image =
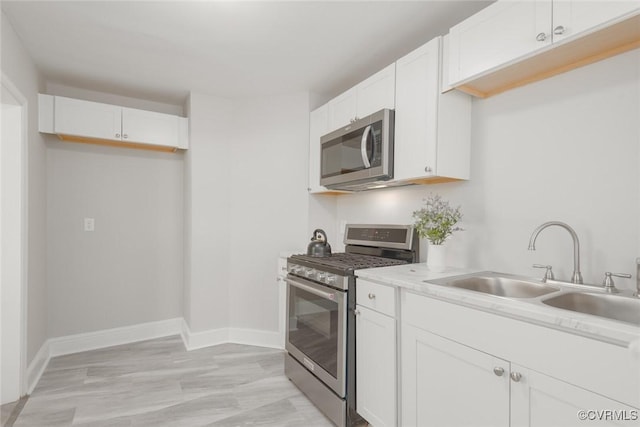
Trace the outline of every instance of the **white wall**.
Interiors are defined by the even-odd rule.
[[[472,118],[472,179],[468,182],[381,190],[337,197],[337,221],[411,223],[413,211],[421,206],[423,198],[432,191],[463,207],[465,230],[450,239],[449,263],[513,273],[537,276],[542,272],[530,268],[533,263],[552,264],[557,278],[569,278],[572,271],[572,245],[570,235],[560,228],[544,230],[537,240],[537,251],[527,251],[529,237],[535,227],[549,219],[568,222],[576,231],[581,241],[582,271],[586,283],[601,283],[605,271],[634,273],[634,258],[640,255],[640,191],[638,162],[640,145],[638,120],[640,97],[640,49],[484,100],[474,100]],[[617,279],[619,287],[632,288],[636,283],[631,280]]]
[[[49,338],[173,318],[182,316],[183,274],[183,153],[165,153],[62,142],[52,135],[47,135],[47,261],[49,300]],[[182,113],[182,107],[154,103],[81,90],[48,83],[47,93],[177,114]],[[83,231],[84,217],[95,218],[95,232]]]
[[[185,316],[192,332],[229,328],[273,332],[278,331],[278,290],[276,282],[276,264],[279,253],[289,249],[296,250],[307,243],[307,164],[303,159],[307,158],[309,97],[306,93],[240,100],[226,100],[202,94],[191,93],[189,105],[191,148],[187,154],[185,187],[186,213]]]
[[[44,86],[35,65],[29,56],[4,13],[1,15],[1,70],[27,99],[27,120],[28,132],[27,136],[28,152],[27,190],[28,230],[26,238],[27,252],[27,363],[30,363],[47,337],[47,309],[46,266],[46,185],[45,167],[46,151],[41,135],[37,132],[37,94]]]
[[[233,235],[231,240],[230,289],[230,325],[235,328],[278,331],[278,290],[276,280],[277,257],[280,252],[305,247],[310,235],[307,229],[307,164],[305,160],[308,156],[309,95],[305,93],[294,94],[245,100],[238,102],[235,125],[238,130],[237,139],[233,142],[231,156],[232,166],[230,176],[233,190],[231,194],[231,227]]]
[[[22,279],[23,271],[23,244],[22,238],[23,220],[23,152],[22,132],[23,134],[22,109],[19,103],[2,84],[2,94],[0,136],[0,233],[2,237],[0,244],[0,405],[20,399],[21,387],[21,370],[24,348],[23,349],[22,325],[24,305],[24,296]]]
[[[197,332],[228,327],[229,305],[229,291],[230,239],[234,232],[230,225],[230,219],[233,214],[230,202],[230,193],[234,185],[230,176],[230,169],[238,165],[230,156],[233,134],[233,110],[227,100],[202,94],[191,92],[188,103],[188,113],[190,121],[190,149],[186,152],[184,189],[185,205],[185,245],[184,314],[191,331]]]

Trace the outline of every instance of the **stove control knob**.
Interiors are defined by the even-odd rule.
[[[321,282],[325,282],[327,278],[327,273],[323,272],[317,272],[317,280]]]
[[[336,276],[331,274],[328,274],[327,276],[326,283],[332,284],[336,282]]]
[[[315,271],[313,268],[305,268],[305,276],[308,278],[312,277],[314,275]]]

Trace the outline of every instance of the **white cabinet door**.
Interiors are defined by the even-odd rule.
[[[54,102],[55,107],[54,122],[54,133],[62,135],[68,135],[99,139],[121,141],[121,107],[99,103],[56,96]]]
[[[551,32],[552,20],[552,0],[502,0],[492,4],[486,8],[450,29],[449,83],[453,84],[520,57],[546,46],[552,42]]]
[[[329,131],[333,131],[345,126],[354,120],[365,117],[382,109],[395,109],[395,63],[388,66],[347,91],[339,95],[335,98],[329,101]]]
[[[358,305],[357,309],[359,313],[356,317],[356,381],[357,397],[356,408],[358,413],[374,427],[391,426],[397,426],[397,404],[396,381],[397,377],[396,362],[396,319]]]
[[[324,135],[329,132],[329,106],[326,104],[310,113],[309,132],[309,184],[308,189],[310,193],[318,193],[328,191],[325,187],[320,185],[321,149],[320,138]]]
[[[177,147],[179,144],[180,128],[179,117],[172,115],[122,107],[122,140],[125,142],[138,143]]]
[[[621,17],[631,12],[637,11],[640,7],[640,2],[637,0],[628,0],[624,1],[616,0],[595,0],[591,1],[579,0],[553,0],[553,41],[556,42],[576,35],[580,33],[606,23],[611,20]]]
[[[432,426],[465,427],[470,426],[509,427],[509,362],[430,333],[410,325],[402,323],[402,359],[401,363],[402,399],[402,425],[407,427]]]
[[[442,38],[438,37],[397,61],[396,68],[396,112],[394,154],[394,181],[417,181],[443,178],[458,179],[469,179],[470,164],[471,100],[469,96],[457,91],[441,92],[441,78]]]
[[[592,426],[611,426],[638,425],[638,410],[627,406],[594,393],[531,370],[512,364],[511,372],[520,374],[519,382],[512,382],[511,389],[511,427],[546,427],[550,426],[577,427],[588,425]]]
[[[434,173],[437,150],[437,134],[439,77],[440,38],[436,38],[428,43],[397,61],[396,68],[396,103],[394,157],[394,180],[404,180],[427,175],[431,172],[425,172],[425,168],[430,166]]]
[[[357,89],[354,87],[328,102],[329,108],[329,132],[336,130],[349,124],[353,120],[355,119],[357,112]]]
[[[383,109],[395,109],[395,63],[388,66],[362,82],[357,87],[357,103],[356,118],[362,118]]]

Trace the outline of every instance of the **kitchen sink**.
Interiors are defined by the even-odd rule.
[[[547,305],[558,308],[607,318],[629,323],[640,326],[640,299],[629,297],[601,294],[570,292],[556,296],[550,297],[542,302]]]
[[[518,298],[533,298],[559,291],[559,288],[539,282],[524,280],[511,275],[491,272],[486,272],[470,276],[439,279],[425,282],[469,290],[503,297]]]

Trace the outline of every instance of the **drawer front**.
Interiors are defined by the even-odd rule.
[[[362,279],[357,279],[356,284],[356,303],[389,316],[395,317],[396,310],[395,309],[395,288],[391,286],[382,285]]]

